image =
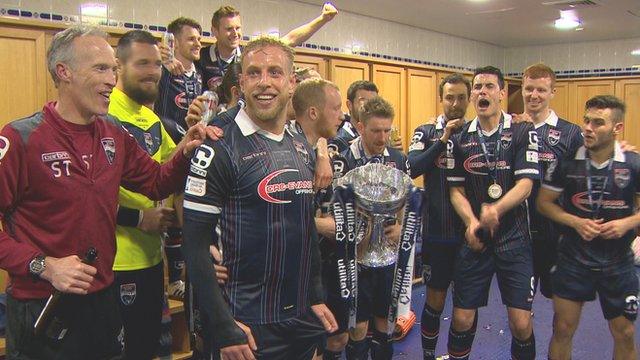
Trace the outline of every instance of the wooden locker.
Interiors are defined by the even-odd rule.
[[[615,91],[614,80],[587,80],[583,81],[574,81],[569,84],[569,120],[581,126],[584,113],[584,107],[587,100],[597,95],[614,95]]]
[[[46,65],[45,31],[39,30],[34,30],[10,28],[0,28],[0,54],[3,54],[0,64],[0,108],[0,127],[11,121],[28,116],[42,109],[47,97],[46,81],[49,76]]]
[[[618,139],[623,139],[635,146],[640,148],[640,133],[639,129],[640,121],[640,79],[627,79],[623,80],[617,80],[615,85],[615,95],[626,103],[626,112],[624,126],[624,136]]]
[[[370,64],[363,62],[349,60],[331,59],[329,62],[329,80],[330,80],[339,87],[343,103],[343,112],[349,112],[346,105],[347,91],[352,82],[359,80],[370,80]]]
[[[429,71],[409,69],[407,73],[408,94],[407,99],[407,123],[406,148],[410,145],[414,130],[419,126],[428,122],[433,121],[438,114],[437,108],[438,100],[437,77],[435,72]],[[422,187],[424,178],[420,177],[414,180],[414,185]]]
[[[312,56],[306,55],[295,55],[294,65],[297,67],[310,68],[316,71],[320,74],[323,79],[327,79],[327,60],[321,57]]]
[[[565,81],[566,82],[556,82],[555,87],[555,94],[553,98],[550,102],[550,106],[559,117],[564,119],[570,121],[574,122],[575,120],[569,118],[569,82]]]
[[[407,128],[406,119],[406,70],[400,67],[374,64],[372,68],[372,80],[377,86],[379,91],[379,95],[389,102],[393,106],[395,114],[394,120],[394,124],[400,132],[404,147],[407,148],[406,137]]]

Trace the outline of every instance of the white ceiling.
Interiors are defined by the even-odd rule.
[[[571,1],[536,0],[330,0],[340,10],[378,18],[506,47],[617,39],[623,39],[640,37],[640,0],[601,0],[573,1],[595,3],[595,5],[578,5],[573,8],[568,5],[544,5],[544,3],[567,3]],[[559,11],[573,9],[582,21],[584,31],[558,31],[553,26],[554,20],[560,17]],[[322,5],[326,0],[297,0],[304,3]]]

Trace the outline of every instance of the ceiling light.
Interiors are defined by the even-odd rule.
[[[564,30],[576,28],[581,25],[580,21],[574,19],[560,18],[554,21],[555,28]]]
[[[638,49],[636,49],[631,52],[632,55],[640,56],[640,48]]]
[[[555,28],[564,30],[569,29],[573,29],[582,25],[577,15],[574,10],[566,10],[564,11],[560,11],[560,18],[556,20],[554,24]]]

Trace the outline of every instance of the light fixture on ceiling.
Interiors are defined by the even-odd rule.
[[[560,12],[560,18],[555,21],[554,25],[556,29],[565,30],[578,28],[582,25],[579,19],[573,10],[565,10]]]
[[[637,49],[636,49],[632,51],[631,52],[632,55],[640,56],[640,48],[639,48]]]

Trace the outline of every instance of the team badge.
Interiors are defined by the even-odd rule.
[[[115,142],[113,138],[102,138],[101,141],[105,154],[110,165],[113,164],[114,158],[115,160],[116,151],[115,146]]]
[[[9,139],[3,136],[0,136],[0,160],[4,157],[9,149],[10,145]]]
[[[305,164],[309,164],[310,160],[310,157],[308,152],[306,148],[303,143],[293,140],[293,143],[296,150],[303,160]]]
[[[628,169],[614,169],[614,180],[617,187],[622,189],[625,188],[629,185],[630,181],[630,170]]]
[[[561,136],[561,131],[560,131],[553,129],[549,129],[548,135],[547,140],[548,138],[548,143],[552,146],[554,146],[558,144]]]
[[[131,305],[134,303],[136,296],[136,284],[134,283],[129,283],[127,284],[121,284],[120,287],[120,298],[123,304],[127,306]]]
[[[501,138],[501,145],[504,149],[508,149],[510,146],[512,142],[512,133],[510,132],[505,132],[507,133],[502,133]]]
[[[422,274],[423,278],[423,282],[426,284],[431,278],[432,271],[431,270],[431,266],[429,265],[423,265]]]
[[[625,306],[624,311],[627,316],[633,318],[634,320],[637,315],[638,309],[638,300],[637,296],[633,295],[630,295],[625,298]]]
[[[153,150],[154,146],[153,138],[151,134],[147,132],[145,132],[144,135],[144,139],[147,150],[149,154],[153,154]]]

